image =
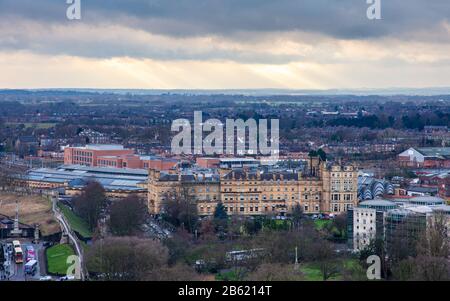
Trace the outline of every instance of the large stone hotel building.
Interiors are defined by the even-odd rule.
[[[148,204],[150,213],[155,214],[160,213],[166,200],[175,194],[180,194],[196,203],[200,215],[212,215],[218,202],[222,202],[228,214],[256,215],[267,214],[283,214],[289,212],[296,204],[300,205],[305,213],[335,213],[344,212],[358,204],[357,187],[358,177],[356,168],[351,165],[334,164],[322,161],[319,157],[311,157],[308,162],[307,168],[300,171],[285,171],[269,170],[261,168],[220,169],[216,172],[202,173],[163,172],[155,170],[150,170],[148,184]]]

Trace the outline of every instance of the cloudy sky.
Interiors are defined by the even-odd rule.
[[[82,19],[70,21],[66,18],[67,0],[0,0],[0,88],[114,88],[207,89],[271,88],[304,89],[416,87],[450,87],[450,0],[382,0],[382,20],[369,20],[366,15],[368,4],[363,0],[81,0]]]

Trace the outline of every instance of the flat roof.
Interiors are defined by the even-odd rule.
[[[361,202],[360,202],[358,206],[397,206],[394,202],[382,199],[377,199],[373,200],[369,200]]]
[[[257,162],[258,160],[251,158],[222,158],[221,157],[220,162],[226,162],[224,163],[229,162]]]
[[[63,184],[68,183],[70,187],[82,187],[89,181],[95,181],[101,184],[106,190],[143,190],[138,185],[148,179],[148,170],[125,170],[117,168],[106,168],[90,167],[74,165],[70,165],[68,166],[61,166],[57,168],[40,168],[31,170],[26,174],[26,179],[34,181],[56,183]]]
[[[117,144],[87,144],[89,145],[78,147],[72,147],[77,149],[92,150],[125,150],[124,146]]]
[[[421,148],[417,148],[416,150],[420,153],[425,156],[432,156],[430,157],[437,156],[450,156],[450,147],[425,147]]]

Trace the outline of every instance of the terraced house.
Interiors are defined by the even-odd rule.
[[[175,193],[196,203],[200,215],[212,215],[218,202],[222,202],[228,214],[256,215],[269,214],[287,214],[296,204],[300,205],[305,213],[333,213],[344,212],[356,205],[358,201],[357,194],[357,170],[354,166],[337,164],[321,161],[319,157],[313,157],[308,161],[307,168],[302,170],[269,170],[261,168],[217,169],[203,170],[173,171],[163,172],[150,169],[148,185],[148,203],[149,211],[153,214],[159,214],[163,208],[164,202],[169,200],[169,196]]]

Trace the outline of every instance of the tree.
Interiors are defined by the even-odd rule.
[[[322,275],[322,279],[325,281],[338,274],[339,270],[338,263],[336,259],[336,254],[332,244],[324,240],[319,240],[314,243],[314,258],[320,270]]]
[[[293,225],[296,230],[298,230],[302,221],[304,217],[304,215],[302,207],[298,203],[293,207],[291,215]]]
[[[113,203],[110,207],[110,217],[109,224],[111,232],[116,235],[123,236],[135,235],[139,228],[145,221],[146,214],[147,208],[143,200],[136,196],[132,195],[126,198],[125,198]]]
[[[218,232],[221,236],[225,232],[227,228],[228,216],[224,206],[222,202],[219,202],[216,207],[214,212],[214,216],[213,223],[215,227],[216,232]]]
[[[422,232],[420,237],[417,241],[417,256],[413,262],[413,267],[412,280],[433,281],[446,281],[450,280],[449,245],[447,231],[447,224],[448,218],[443,212],[435,212],[429,220],[428,219],[426,230]]]
[[[179,228],[171,237],[163,240],[163,244],[168,248],[169,253],[169,257],[168,262],[170,266],[182,260],[186,257],[188,252],[192,247],[192,236],[187,230],[183,228]]]
[[[177,264],[173,266],[163,266],[157,269],[153,269],[144,280],[149,281],[200,281],[201,279],[200,275],[191,267],[185,264]]]
[[[320,148],[317,152],[317,154],[320,158],[322,161],[326,161],[327,157],[327,155],[324,150]]]
[[[409,281],[413,280],[416,275],[416,265],[415,258],[410,257],[402,260],[392,267],[392,275],[394,280],[401,281]]]
[[[215,239],[216,238],[215,231],[215,227],[213,221],[212,221],[209,219],[205,219],[201,221],[200,226],[200,236],[202,240],[211,241]]]
[[[417,249],[419,254],[428,256],[448,258],[450,254],[449,245],[449,241],[447,226],[448,217],[444,213],[440,212],[437,212],[429,219],[426,231],[422,235],[418,241]]]
[[[197,206],[195,201],[189,193],[188,188],[186,187],[178,192],[174,192],[174,191],[166,193],[162,207],[162,216],[164,220],[170,223],[176,227],[183,227],[190,232],[193,233],[197,227],[198,221],[198,217]]]
[[[359,253],[359,259],[362,265],[367,267],[367,263],[366,261],[368,257],[372,255],[378,255],[381,261],[381,277],[385,279],[387,278],[388,272],[388,264],[386,260],[386,249],[384,239],[380,237],[376,237],[376,238],[371,240],[368,246],[364,247]]]
[[[332,223],[331,224],[332,229],[335,229],[340,237],[344,239],[347,237],[347,213],[341,213],[334,218]]]
[[[91,230],[94,230],[97,225],[99,219],[101,214],[102,209],[106,207],[107,201],[104,189],[100,183],[96,182],[89,182],[83,190],[82,194],[75,198],[73,203],[75,210],[79,216],[86,220]]]
[[[227,211],[226,213],[225,208],[222,202],[218,202],[218,203],[215,209],[214,214],[214,219],[225,220],[226,220],[228,216],[227,215]]]
[[[428,256],[419,255],[415,261],[415,271],[413,280],[426,281],[450,281],[450,265],[448,259],[444,257]]]
[[[135,281],[144,280],[151,276],[155,271],[166,266],[168,257],[168,251],[161,243],[155,240],[143,239],[132,237],[112,237],[102,240],[98,240],[88,249],[86,259],[88,271],[92,275],[97,275],[99,279],[110,281]]]

